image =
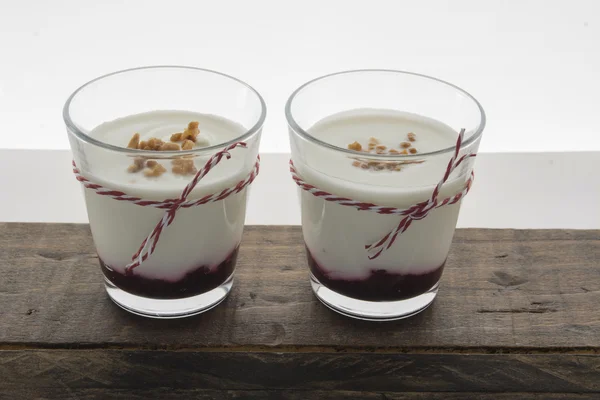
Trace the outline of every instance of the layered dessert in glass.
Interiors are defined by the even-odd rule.
[[[369,70],[335,74],[312,81],[298,89],[287,102],[286,113],[289,122],[294,176],[299,183],[303,233],[313,289],[317,297],[330,307],[346,315],[373,320],[390,320],[412,315],[426,308],[435,298],[452,241],[462,198],[470,186],[474,159],[485,119],[482,108],[469,94],[451,85],[425,76],[394,71],[375,71]],[[383,246],[375,246],[405,219],[405,215],[384,212],[404,210],[430,201],[434,190],[443,178],[453,157],[467,155],[440,186],[436,198],[439,202],[449,198],[454,200],[440,207],[433,206],[427,213],[413,213],[407,228]],[[463,128],[465,132],[457,155],[455,150],[459,134]]]
[[[264,103],[256,91],[238,80],[215,72],[185,67],[149,67],[111,74],[88,83],[74,93],[65,106],[65,118],[72,148],[77,176],[82,183],[92,233],[109,296],[120,306],[132,312],[150,317],[169,318],[193,315],[211,308],[224,299],[231,289],[238,251],[243,231],[248,190],[258,171],[258,147],[265,110]],[[153,239],[158,224],[160,228],[158,240]],[[194,187],[188,185],[202,174]]]

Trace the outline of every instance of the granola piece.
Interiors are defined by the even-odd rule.
[[[181,146],[182,150],[189,150],[193,149],[195,145],[193,141],[189,140],[185,140]]]
[[[382,145],[378,145],[375,147],[377,151],[384,151],[388,148],[386,146]]]
[[[139,133],[135,133],[128,143],[127,148],[136,149],[138,149],[140,140],[140,135]]]
[[[392,149],[389,150],[390,155],[391,154],[396,154],[394,155],[400,154],[400,151],[392,148]]]
[[[159,163],[155,160],[149,160],[146,162],[146,166],[150,168],[154,168]]]
[[[412,146],[412,144],[408,142],[401,142],[400,145],[401,148],[408,148]]]
[[[181,140],[191,140],[192,142],[196,142],[196,139],[200,132],[199,127],[198,129],[199,122],[197,121],[193,121],[189,123],[187,127],[184,131],[181,136]]]
[[[133,173],[134,173],[138,172],[144,168],[144,165],[145,159],[140,157],[136,157],[135,159],[134,157],[134,163],[128,167],[128,172]]]
[[[408,153],[407,149],[403,149],[400,153],[400,154],[405,155],[409,154]]]
[[[148,147],[153,150],[156,146],[156,138],[150,138],[147,143],[147,147]]]
[[[182,135],[184,135],[180,132],[181,133],[175,133],[171,135],[170,140],[172,142],[177,142],[182,140]]]
[[[159,163],[155,163],[157,164],[153,166],[155,167],[149,167],[144,170],[144,175],[147,177],[158,177],[168,170],[166,170],[166,168]]]
[[[348,149],[356,151],[360,151],[362,150],[362,146],[359,142],[355,141],[354,142],[348,145]]]
[[[146,141],[140,141],[138,147],[138,149],[145,150],[146,150],[147,146],[148,146]]]
[[[149,149],[155,151],[159,151],[161,147],[164,143],[161,139],[156,138],[152,137],[154,138],[150,138],[148,141],[147,147],[149,147]]]
[[[180,165],[173,165],[171,170],[173,174],[180,175],[185,175],[185,169]]]
[[[170,142],[164,142],[159,149],[161,151],[176,151],[180,150],[180,148],[179,144]]]
[[[362,163],[359,161],[357,160],[355,161],[351,164],[355,167],[361,167]]]
[[[408,133],[407,136],[408,140],[412,142],[416,141],[416,135],[412,132]]]
[[[410,148],[409,151],[411,154],[415,154],[417,153],[417,149],[415,148]]]
[[[180,158],[172,161],[172,172],[175,174],[184,175],[188,175],[195,174],[197,171],[193,159],[185,158]]]
[[[373,137],[370,137],[369,140],[369,144],[373,143],[375,144],[379,144],[380,142],[377,138]]]

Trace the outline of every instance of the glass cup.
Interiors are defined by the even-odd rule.
[[[467,193],[471,185],[473,164],[485,123],[485,114],[479,103],[469,94],[456,86],[424,75],[390,70],[361,70],[337,73],[318,78],[303,85],[290,96],[285,110],[289,128],[292,157],[291,173],[299,187],[303,231],[313,292],[325,305],[347,316],[370,320],[392,320],[411,316],[423,310],[434,300],[453,237],[462,197]]]
[[[232,286],[237,255],[243,231],[249,186],[258,172],[258,148],[266,110],[264,101],[254,89],[235,78],[216,72],[197,68],[164,66],[132,69],[109,74],[87,83],[75,91],[66,102],[63,113],[73,154],[76,177],[82,183],[92,235],[110,298],[121,307],[136,314],[158,318],[173,318],[194,315],[214,307],[226,297]]]

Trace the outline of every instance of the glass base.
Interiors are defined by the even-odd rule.
[[[354,318],[371,321],[389,321],[401,319],[409,317],[419,313],[428,307],[436,297],[439,285],[439,282],[427,292],[415,297],[404,300],[383,302],[367,301],[359,300],[339,294],[331,290],[324,286],[311,274],[311,285],[314,293],[319,300],[329,308],[343,315]]]
[[[178,299],[153,299],[131,294],[120,289],[105,278],[105,286],[108,294],[112,301],[125,310],[137,315],[153,318],[162,319],[170,319],[187,317],[199,314],[209,310],[221,303],[228,295],[232,287],[234,278],[232,274],[225,282],[216,288],[202,294],[186,298]]]

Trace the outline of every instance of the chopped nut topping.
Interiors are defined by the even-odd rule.
[[[355,160],[352,165],[355,167],[359,167],[363,169],[371,169],[377,171],[381,171],[385,169],[392,171],[399,171],[402,169],[401,162],[384,162],[361,160]]]
[[[155,167],[147,168],[144,171],[144,175],[147,177],[157,177],[161,175],[165,172],[167,171],[165,167],[158,163],[157,163],[153,166]]]
[[[159,150],[162,151],[176,151],[180,150],[180,148],[179,144],[170,142],[165,142],[167,143],[163,143]]]
[[[380,144],[380,141],[374,137],[370,137],[368,142],[367,149],[362,146],[358,141],[356,141],[348,145],[349,149],[372,154],[373,150],[378,155],[384,154],[399,155],[417,154],[417,149],[412,147],[412,145],[409,141],[415,141],[417,136],[412,132],[407,135],[408,141],[403,142],[400,143],[400,149],[388,148],[387,146]],[[359,168],[376,171],[388,170],[391,171],[401,171],[403,166],[407,164],[419,164],[423,162],[422,160],[393,162],[387,161],[378,161],[370,160],[367,158],[360,158],[350,157],[353,159],[352,166]]]
[[[348,145],[348,149],[350,149],[356,151],[361,151],[362,149],[362,145],[356,141],[351,144]]]
[[[193,160],[192,162],[187,169],[187,173],[192,175],[197,173],[198,171],[194,164],[193,165]]]
[[[127,146],[127,148],[138,149],[138,147],[140,139],[140,135],[139,133],[135,133],[129,142]]]
[[[173,165],[171,170],[172,172],[172,173],[180,175],[185,175],[185,170],[182,166],[178,165]]]
[[[172,172],[176,174],[184,175],[188,175],[195,174],[197,171],[193,159],[189,159],[179,158],[181,159],[176,159],[172,161]]]
[[[151,150],[155,151],[159,151],[162,146],[164,143],[161,139],[155,138],[153,137],[148,140],[148,144],[147,145],[150,149]]]
[[[194,148],[194,142],[190,140],[186,140],[182,145],[182,150],[190,150]]]
[[[164,167],[155,160],[148,160],[144,158],[140,157],[136,157],[133,164],[128,167],[128,172],[135,173],[140,171],[146,167],[146,169],[144,172],[146,176],[158,176],[167,170],[163,171]],[[158,175],[148,175],[150,172],[150,170],[154,170],[158,168],[158,172],[152,172]]]
[[[171,135],[170,142],[165,142],[158,138],[153,137],[145,141],[140,141],[140,134],[135,132],[127,147],[137,149],[153,151],[168,151],[189,150],[194,148],[197,137],[200,133],[198,121],[191,121],[183,133],[175,133]],[[127,168],[128,172],[135,173],[144,170],[144,175],[148,177],[158,177],[168,170],[155,160],[147,160],[141,157],[134,158],[134,163]],[[172,161],[172,172],[178,174],[184,175],[195,174],[197,171],[193,159],[184,156],[181,158]],[[176,142],[183,141],[181,146]]]
[[[193,121],[188,124],[188,126],[182,134],[181,136],[181,140],[186,140],[188,139],[194,142],[196,142],[196,138],[200,132],[199,127],[198,129],[199,122],[195,121]]]
[[[163,141],[157,138],[151,138],[147,141],[140,141],[138,144],[137,148],[141,150],[145,150],[156,151],[160,150],[160,148],[164,143]]]
[[[128,172],[133,173],[135,173],[143,169],[144,167],[145,158],[137,157],[135,158],[134,159],[134,163],[128,167]]]

